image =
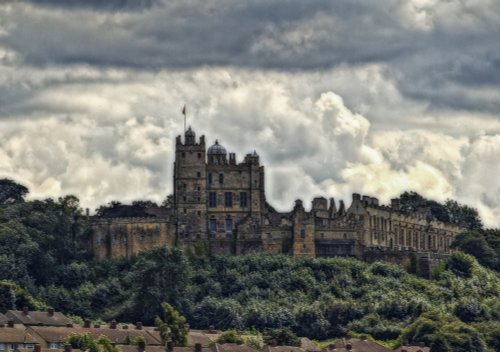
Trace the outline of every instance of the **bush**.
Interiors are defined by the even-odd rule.
[[[455,274],[459,276],[468,278],[471,277],[475,261],[473,257],[460,251],[454,251],[446,263],[446,269],[451,271]]]
[[[240,335],[236,330],[228,330],[223,332],[218,336],[217,342],[222,344],[226,343],[230,343],[243,344],[243,339]]]

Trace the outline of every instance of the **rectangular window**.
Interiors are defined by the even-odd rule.
[[[4,351],[5,349],[5,344],[4,343],[0,343],[0,351]]]
[[[29,343],[25,345],[27,347],[25,348],[31,350],[34,349],[34,344]]]
[[[213,207],[212,208],[217,206],[217,203],[216,192],[209,192],[209,207]]]
[[[233,224],[232,219],[229,218],[225,220],[225,229],[226,233],[232,233],[233,228]]]
[[[209,173],[208,176],[208,184],[211,185],[212,183],[212,173]]]
[[[240,192],[240,207],[243,208],[247,207],[248,206],[247,201],[247,192]]]
[[[201,172],[197,172],[196,177],[199,177],[197,178],[201,177]]]
[[[225,207],[232,207],[233,205],[232,196],[232,192],[225,192]]]
[[[59,343],[57,342],[50,342],[49,345],[49,349],[58,349],[59,347]]]
[[[209,230],[211,233],[215,233],[217,230],[217,220],[215,219],[210,219],[209,224]]]
[[[225,174],[221,173],[219,175],[219,184],[222,184],[220,185],[224,184],[224,175]]]

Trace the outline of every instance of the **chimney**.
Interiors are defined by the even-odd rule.
[[[54,308],[51,307],[47,309],[47,312],[49,316],[53,316],[54,314]]]
[[[68,328],[73,328],[73,324],[71,323],[67,323],[66,326]]]
[[[100,325],[98,324],[94,324],[94,328],[99,329],[100,327]]]
[[[23,307],[23,313],[24,315],[28,315],[29,314],[29,310],[28,307]]]
[[[116,329],[117,327],[117,322],[114,318],[110,323],[109,325],[110,329]]]
[[[142,330],[143,327],[142,322],[136,322],[136,324],[135,329],[138,330]]]
[[[145,341],[139,341],[138,346],[138,350],[142,352],[143,350],[144,352],[146,348],[146,344]]]
[[[171,341],[167,341],[165,349],[165,352],[173,352],[173,342]]]
[[[124,325],[123,324],[122,329],[126,330],[130,327],[128,325]]]
[[[201,343],[195,343],[194,348],[194,352],[200,352],[202,351],[202,347]]]
[[[12,320],[8,320],[7,326],[10,328],[14,328],[14,321]]]
[[[71,346],[70,344],[66,344],[64,347],[64,352],[71,352]]]
[[[346,345],[346,349],[349,351],[353,350],[352,349],[352,344],[351,343],[347,343]]]
[[[34,347],[34,351],[32,352],[41,352],[41,346],[40,344],[36,344]]]
[[[91,320],[89,319],[85,319],[84,321],[83,328],[91,328]]]

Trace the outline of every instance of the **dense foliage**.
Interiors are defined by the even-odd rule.
[[[175,325],[181,330],[184,325],[180,312],[193,328],[208,328],[213,325],[219,329],[265,330],[275,339],[293,339],[294,334],[319,339],[327,339],[344,335],[348,331],[372,335],[375,339],[415,343],[422,341],[434,346],[433,351],[491,351],[500,347],[500,281],[497,273],[478,264],[475,257],[485,266],[498,269],[498,231],[475,229],[457,238],[455,246],[474,256],[457,251],[448,261],[433,270],[434,279],[429,281],[407,272],[397,266],[378,262],[370,264],[347,258],[315,259],[297,259],[287,256],[208,257],[189,255],[176,248],[157,248],[148,250],[133,258],[95,262],[85,252],[87,235],[84,218],[76,197],[68,196],[53,200],[24,201],[25,190],[5,181],[8,188],[0,208],[0,309],[27,306],[35,310],[49,305],[67,314],[108,321],[114,318],[120,321],[142,321],[147,324],[164,325],[172,335]]]

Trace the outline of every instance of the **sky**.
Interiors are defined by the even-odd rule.
[[[497,0],[363,0],[316,1],[276,0],[235,1],[225,0],[59,0],[13,1],[0,1],[0,176],[13,179],[29,187],[31,198],[58,197],[69,193],[78,196],[83,207],[93,209],[114,199],[125,203],[142,198],[161,202],[172,190],[174,138],[183,131],[182,107],[186,103],[188,124],[211,145],[217,139],[241,161],[244,155],[256,149],[266,170],[266,190],[268,201],[279,210],[289,211],[298,197],[308,204],[314,196],[336,197],[350,204],[352,192],[378,197],[383,204],[405,191],[414,191],[440,202],[450,198],[477,208],[487,227],[500,226],[500,4]]]

